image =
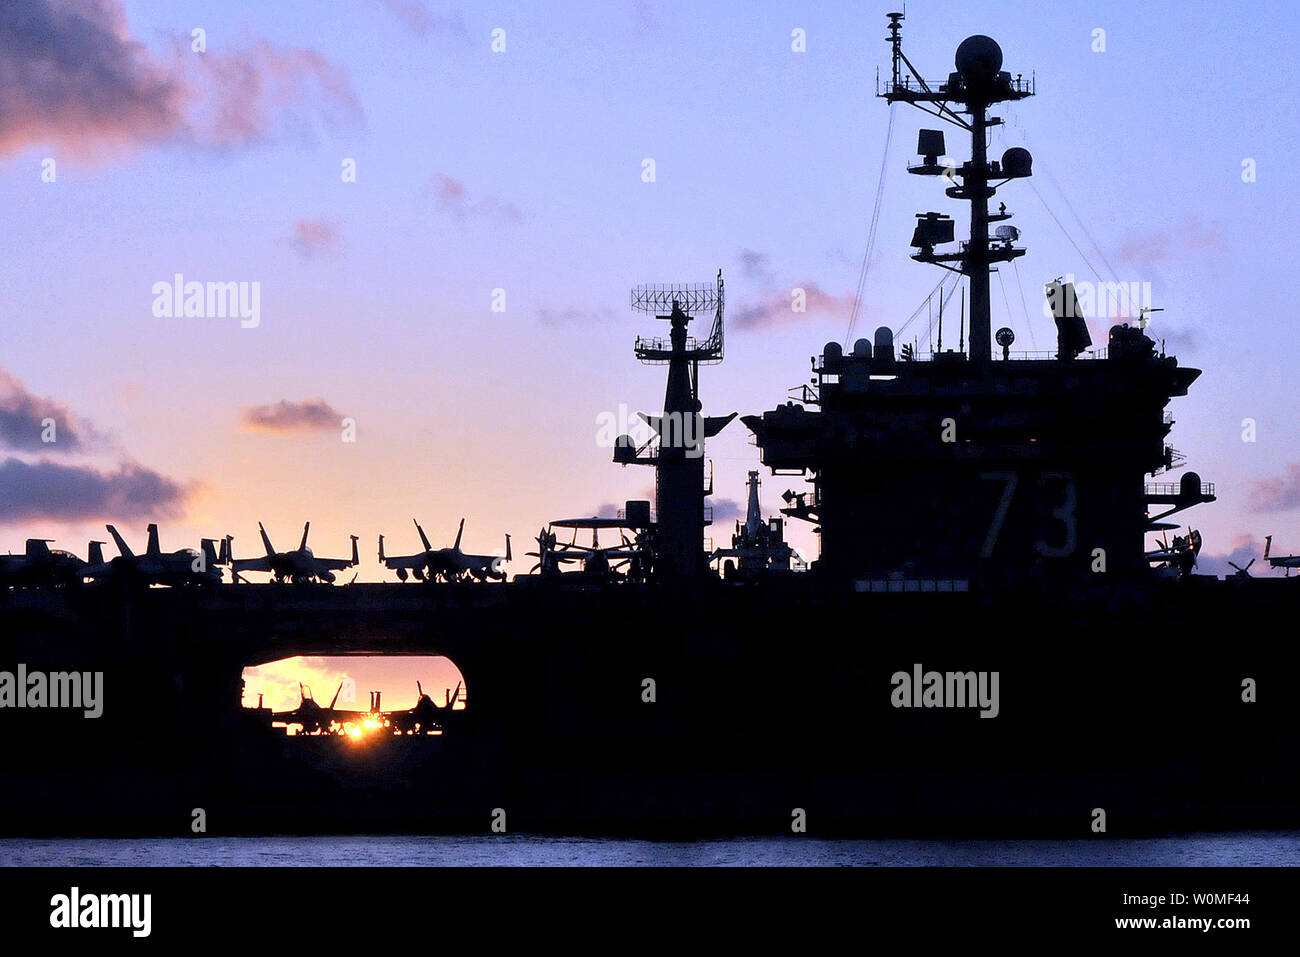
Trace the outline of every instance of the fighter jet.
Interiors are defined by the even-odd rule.
[[[314,701],[310,688],[300,683],[300,705],[295,709],[285,712],[273,712],[271,717],[273,722],[301,725],[304,733],[328,732],[334,724],[341,728],[345,723],[361,723],[369,713],[359,711],[338,709],[334,708],[344,683],[341,682],[329,706],[324,708]]]
[[[83,561],[71,552],[48,548],[49,539],[26,539],[25,554],[0,556],[0,586],[55,586],[78,585],[83,582],[85,567],[103,565],[102,542],[90,541],[88,552],[88,559]]]
[[[1294,568],[1300,568],[1300,555],[1280,556],[1275,557],[1270,555],[1271,549],[1271,543],[1272,535],[1266,536],[1266,548],[1264,553],[1264,557],[1269,563],[1271,568],[1281,568],[1285,569],[1285,577],[1289,577],[1290,570]]]
[[[447,691],[444,707],[436,705],[428,695],[423,692],[421,683],[417,680],[417,688],[419,695],[416,705],[409,709],[382,713],[392,728],[399,733],[428,733],[433,730],[439,730],[444,727],[447,717],[453,710],[461,694],[461,683],[457,684],[454,695]]]
[[[405,582],[410,575],[418,581],[433,580],[441,566],[444,549],[435,550],[431,548],[428,540],[418,522],[412,519],[425,547],[421,552],[406,556],[386,556],[384,548],[384,535],[379,535],[378,543],[379,551],[379,561],[388,568],[396,571],[399,580]]]
[[[400,580],[405,581],[409,572],[418,580],[441,578],[448,582],[471,578],[481,581],[488,579],[503,581],[507,578],[502,564],[512,560],[510,535],[506,534],[506,556],[465,554],[460,548],[465,521],[462,517],[454,545],[448,548],[434,549],[419,523],[413,520],[424,547],[423,552],[407,556],[385,556],[382,535],[379,540],[379,557],[382,564],[396,571]]]
[[[261,522],[258,527],[267,553],[264,557],[252,559],[232,559],[232,572],[236,574],[247,571],[271,572],[277,582],[291,581],[296,584],[318,580],[332,584],[336,577],[333,572],[359,565],[357,544],[359,536],[351,535],[352,555],[351,560],[316,558],[307,544],[310,523],[305,523],[301,543],[297,549],[285,552],[276,552]]]
[[[169,553],[160,552],[157,524],[147,525],[148,536],[147,549],[144,555],[135,555],[112,524],[105,526],[116,544],[120,554],[107,563],[93,561],[81,570],[84,577],[99,580],[121,581],[132,584],[181,586],[219,584],[222,580],[221,565],[225,564],[226,555],[218,556],[213,539],[201,539],[201,551],[182,549]]]

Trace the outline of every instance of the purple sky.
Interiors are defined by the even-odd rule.
[[[874,97],[876,68],[888,69],[884,6],[756,3],[445,4],[415,0],[357,0],[352,5],[10,0],[0,10],[0,257],[7,331],[0,357],[0,550],[39,534],[79,553],[114,520],[134,545],[157,518],[166,549],[231,532],[238,555],[256,553],[259,519],[278,544],[295,542],[306,519],[318,554],[346,555],[349,533],[362,535],[362,579],[384,578],[374,556],[379,531],[393,552],[414,550],[413,515],[440,541],[467,515],[466,548],[499,550],[505,531],[525,545],[543,522],[649,494],[649,473],[617,468],[595,438],[601,414],[658,409],[663,374],[632,359],[633,336],[663,331],[627,308],[628,287],[645,281],[705,281],[724,269],[731,317],[726,362],[702,374],[706,411],[757,413],[806,379],[808,357],[846,334],[890,110]],[[978,31],[999,39],[1011,73],[1036,73],[1039,96],[1006,108],[990,152],[1024,144],[1035,152],[1035,186],[1015,182],[1001,191],[1031,252],[1006,278],[1011,316],[994,281],[994,325],[1012,325],[1022,348],[1051,347],[1052,323],[1040,313],[1041,283],[1059,274],[1095,278],[1048,210],[1105,278],[1150,283],[1159,314],[1151,329],[1183,362],[1206,370],[1188,398],[1175,401],[1173,443],[1221,496],[1186,516],[1205,532],[1207,556],[1260,554],[1266,533],[1285,551],[1300,551],[1297,338],[1287,279],[1299,188],[1290,174],[1299,121],[1277,98],[1297,84],[1292,44],[1300,16],[1292,4],[1188,5],[909,3],[904,48],[927,76],[945,77],[957,42]],[[915,211],[962,212],[928,180],[903,173],[926,116],[899,105],[878,238],[856,335],[906,319],[939,277],[906,257]],[[185,280],[260,284],[259,320],[155,316],[154,284]],[[744,499],[744,474],[757,463],[747,430],[735,422],[711,445],[718,509]],[[791,479],[764,476],[763,502],[773,512]],[[788,310],[792,287],[809,290],[808,314]],[[59,422],[57,443],[39,442],[40,420]],[[814,558],[813,536],[798,530],[795,545]],[[355,420],[356,442],[341,441],[342,418]],[[806,53],[791,50],[793,30],[806,32]],[[1246,418],[1256,421],[1257,441],[1241,440]],[[206,51],[192,50],[193,29],[205,30]],[[1244,160],[1255,160],[1255,182],[1242,182]],[[1223,559],[1205,558],[1202,571],[1226,571]]]

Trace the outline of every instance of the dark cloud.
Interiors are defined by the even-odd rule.
[[[1259,513],[1283,511],[1300,507],[1300,464],[1292,463],[1287,466],[1285,475],[1257,481],[1253,483],[1248,493],[1247,506],[1248,511]]]
[[[0,5],[0,155],[11,154],[32,144],[55,145],[79,155],[97,155],[108,148],[163,142],[184,142],[217,147],[246,145],[269,138],[288,123],[303,124],[304,117],[294,111],[309,103],[327,119],[359,120],[361,111],[344,71],[311,49],[282,49],[263,42],[246,49],[191,52],[189,37],[176,41],[168,57],[156,54],[129,35],[121,0],[5,0]]]
[[[840,296],[833,296],[823,291],[817,283],[805,280],[786,290],[767,291],[758,302],[742,306],[730,314],[729,319],[732,329],[746,330],[813,319],[841,319],[847,321],[853,309],[854,296],[847,293]],[[804,312],[794,311],[795,289],[802,289],[804,293]]]
[[[301,402],[291,402],[285,399],[277,403],[245,408],[240,415],[245,431],[260,431],[276,433],[340,428],[343,416],[322,399],[318,398]]]
[[[0,462],[0,522],[7,523],[35,520],[75,522],[96,519],[115,521],[137,519],[163,519],[179,516],[188,492],[178,483],[156,472],[133,463],[123,463],[114,473],[83,466],[68,466],[47,461],[28,463],[12,457]]]
[[[0,448],[16,451],[79,452],[103,442],[102,437],[87,423],[81,421],[66,407],[50,399],[43,399],[31,394],[18,379],[0,369]],[[54,419],[54,443],[43,442],[44,427],[43,422],[48,419]]]
[[[761,279],[770,282],[770,258],[765,254],[748,249],[742,249],[738,257],[741,263],[742,273],[746,278],[755,279]]]
[[[471,202],[468,189],[464,183],[444,174],[439,173],[432,176],[430,180],[435,202],[439,209],[451,215],[458,220],[463,221],[471,217],[495,218],[513,222],[519,221],[523,216],[517,206],[490,196]]]
[[[87,0],[77,3],[54,0],[6,0],[0,7],[0,153],[11,153],[33,141],[80,145],[88,142],[137,142],[167,138],[184,124],[183,111],[187,95],[182,79],[155,61],[144,46],[127,35],[122,7],[112,0]]]
[[[718,499],[711,501],[713,519],[715,523],[729,522],[744,518],[748,507],[732,499]]]

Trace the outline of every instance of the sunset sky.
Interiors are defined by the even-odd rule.
[[[650,496],[650,472],[616,467],[596,439],[599,416],[660,408],[664,373],[632,358],[634,335],[665,331],[628,308],[628,288],[643,282],[707,282],[722,268],[728,291],[727,361],[701,374],[705,411],[755,413],[785,400],[825,341],[845,339],[891,111],[874,96],[877,68],[888,73],[884,5],[755,3],[449,4],[419,0],[207,4],[182,0],[8,0],[0,9],[0,263],[5,330],[0,356],[0,551],[40,535],[80,554],[110,520],[142,548],[146,523],[159,521],[165,550],[232,533],[237,557],[259,553],[258,520],[281,549],[295,546],[307,519],[317,554],[346,557],[352,532],[362,537],[361,579],[382,580],[375,539],[397,554],[418,548],[412,516],[442,545],[466,516],[465,548],[492,553],[510,531],[523,552],[544,522]],[[1015,328],[1018,348],[1052,348],[1053,323],[1041,313],[1042,283],[1060,275],[1150,283],[1159,314],[1150,331],[1186,364],[1206,370],[1187,398],[1175,400],[1173,443],[1220,497],[1186,515],[1206,536],[1202,572],[1261,553],[1268,533],[1283,553],[1300,552],[1300,396],[1289,269],[1300,186],[1290,172],[1300,119],[1278,102],[1298,81],[1293,47],[1300,14],[1291,3],[1154,5],[1102,2],[909,3],[903,47],[927,77],[945,78],[961,39],[983,31],[1001,42],[1008,71],[1035,75],[1039,96],[1002,108],[990,155],[1016,144],[1033,150],[1035,178],[1001,190],[1030,253],[993,285],[993,324]],[[877,243],[855,337],[912,315],[940,274],[907,258],[915,211],[964,214],[930,179],[905,175],[925,115],[898,105]],[[260,284],[258,325],[245,329],[238,317],[158,317],[154,285],[184,280]],[[715,539],[725,541],[758,453],[738,421],[709,446],[715,470]],[[764,474],[763,503],[773,513],[793,480]],[[805,558],[816,557],[815,539],[801,528],[791,534]],[[806,315],[789,310],[793,287],[809,291]],[[58,422],[58,441],[42,443],[40,421]],[[1243,419],[1256,421],[1257,441],[1243,441]],[[343,441],[342,419],[354,419],[356,442]],[[806,52],[791,50],[793,30],[805,31]]]

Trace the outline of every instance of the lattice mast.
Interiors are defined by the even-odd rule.
[[[653,465],[656,469],[656,573],[664,577],[697,575],[707,570],[702,531],[710,520],[705,505],[704,457],[704,440],[717,434],[735,416],[703,417],[698,392],[699,365],[721,362],[723,355],[724,284],[720,270],[715,285],[644,285],[631,290],[631,307],[671,323],[669,339],[638,337],[633,348],[638,359],[647,364],[668,364],[668,372],[662,415],[639,414],[655,433],[651,446],[639,450],[623,439],[615,449],[615,463]],[[698,315],[714,315],[708,338],[701,340],[687,335],[689,323]]]
[[[989,214],[989,201],[1006,181],[1031,175],[1031,155],[1020,146],[1006,150],[1000,162],[987,159],[987,131],[1003,121],[988,115],[988,108],[995,103],[1018,100],[1034,94],[1034,84],[1001,70],[1002,52],[995,40],[983,35],[970,36],[959,45],[955,58],[956,69],[945,83],[923,80],[901,49],[901,13],[889,13],[889,42],[892,48],[892,77],[881,94],[890,104],[902,100],[971,133],[971,159],[960,166],[938,162],[944,154],[944,138],[941,130],[920,130],[917,149],[924,162],[908,168],[912,174],[945,176],[954,184],[945,190],[947,196],[970,203],[970,238],[957,252],[937,253],[934,246],[954,241],[954,221],[936,212],[920,213],[911,245],[920,250],[911,258],[962,273],[969,278],[970,294],[969,356],[973,363],[991,362],[990,266],[1024,255],[1025,250],[1012,245],[1020,237],[1014,226],[1001,226],[990,241],[989,224],[1010,219],[1003,205],[996,214]]]

